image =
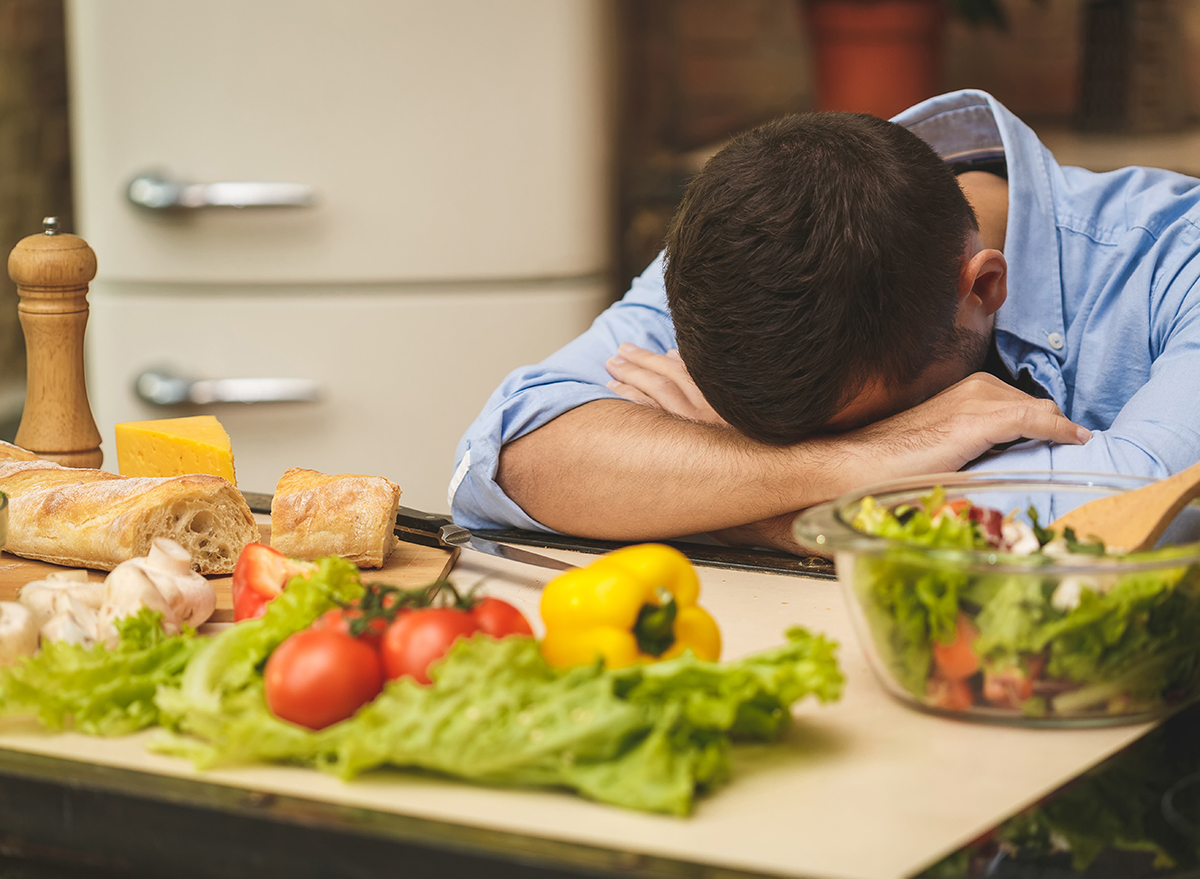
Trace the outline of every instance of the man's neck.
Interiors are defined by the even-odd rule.
[[[987,172],[977,171],[966,171],[958,175],[957,179],[966,197],[976,214],[979,225],[979,235],[982,246],[1003,251],[1006,233],[1008,206],[1008,182],[1001,177]]]

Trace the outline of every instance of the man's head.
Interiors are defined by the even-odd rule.
[[[838,113],[791,116],[741,135],[714,157],[690,185],[667,236],[666,287],[681,356],[693,380],[716,411],[732,425],[761,442],[790,443],[823,429],[845,429],[888,411],[891,400],[915,403],[960,377],[959,372],[977,369],[986,348],[978,332],[957,325],[963,271],[977,231],[976,217],[949,169],[929,146],[902,127],[871,116]]]

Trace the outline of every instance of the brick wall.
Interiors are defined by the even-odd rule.
[[[4,260],[19,239],[42,230],[41,219],[47,215],[59,215],[63,231],[72,230],[72,223],[63,14],[62,0],[0,0],[0,247]],[[16,312],[16,290],[6,272],[0,272],[0,399],[4,396],[5,385],[23,384],[25,350]]]

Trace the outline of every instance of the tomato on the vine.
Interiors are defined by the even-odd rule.
[[[380,650],[386,675],[389,680],[408,675],[421,684],[431,684],[428,667],[443,656],[458,637],[469,637],[479,630],[480,626],[471,613],[451,607],[425,607],[410,610],[402,614],[391,623],[384,634]]]
[[[355,636],[352,631],[352,625],[363,617],[363,611],[354,607],[336,607],[324,613],[313,624],[312,628],[332,630],[348,636],[359,638],[377,650],[379,649],[384,634],[388,625],[388,620],[380,616],[373,617],[367,621],[364,630]]]
[[[310,628],[291,635],[278,646],[268,659],[264,671],[265,698],[269,709],[279,718],[312,729],[320,729],[351,716],[363,705],[374,699],[383,687],[383,672],[378,652],[366,642],[328,628]]]
[[[533,632],[529,622],[516,607],[500,599],[491,596],[476,600],[470,611],[481,631],[495,638],[501,638],[514,634],[519,635],[532,636]]]

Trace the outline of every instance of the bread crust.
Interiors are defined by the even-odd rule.
[[[180,543],[192,555],[192,567],[203,574],[229,574],[243,546],[260,538],[258,528],[244,497],[226,480],[217,476],[189,475],[168,478],[126,477],[99,470],[68,468],[43,460],[0,460],[0,489],[9,496],[9,534],[5,549],[15,555],[63,565],[110,570],[125,560],[147,555],[154,537],[168,537]]]
[[[395,545],[394,528],[401,489],[387,478],[354,474],[331,475],[312,470],[294,468],[286,471],[277,484],[271,507],[271,546],[289,557],[309,560],[329,555],[340,555],[360,567],[381,567]]]
[[[43,460],[39,455],[5,441],[0,441],[0,460]]]

